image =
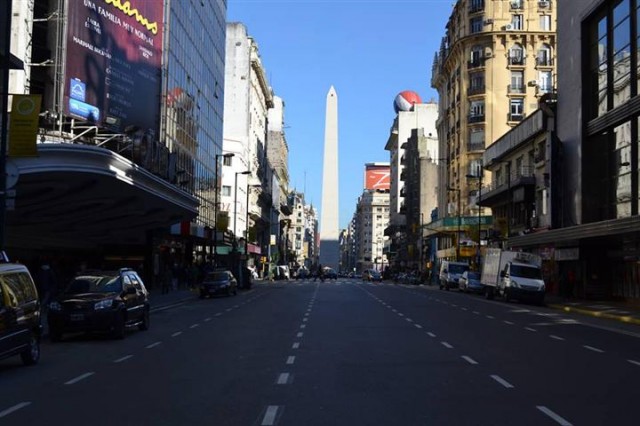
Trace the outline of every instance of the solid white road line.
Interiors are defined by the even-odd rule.
[[[94,372],[89,372],[81,375],[64,383],[66,385],[71,385],[76,383],[95,374]]]
[[[295,356],[289,356],[287,359],[286,364],[290,365],[294,363],[295,361]]]
[[[275,421],[279,407],[280,406],[276,406],[272,405],[267,407],[265,414],[262,421],[261,426],[273,426],[275,423]]]
[[[14,412],[27,406],[31,404],[31,402],[22,402],[20,403],[15,405],[0,412],[0,418],[4,417]]]
[[[441,344],[446,347],[450,349],[451,349],[454,347],[448,343],[444,341],[441,341]]]
[[[290,376],[289,373],[281,373],[278,378],[277,380],[277,384],[281,385],[283,384],[287,384]]]
[[[497,375],[491,375],[490,377],[502,385],[506,388],[512,388],[515,387],[508,382]]]
[[[461,357],[469,363],[473,365],[477,365],[478,363],[474,360],[471,358],[467,356],[463,356]]]
[[[605,351],[591,346],[585,345],[583,345],[584,348],[595,352],[602,353]]]
[[[300,347],[300,343],[299,342],[295,342],[294,344],[293,342],[292,349],[298,349]]]
[[[120,363],[124,361],[133,357],[133,355],[127,355],[113,361],[113,363]]]
[[[551,410],[544,406],[536,406],[536,408],[551,418],[559,424],[563,426],[571,426],[572,424]]]
[[[557,340],[564,341],[565,339],[561,337],[554,335],[550,335],[550,338]]]
[[[151,344],[146,346],[147,349],[150,349],[160,345],[163,342],[159,341],[156,341],[158,342],[155,342]]]

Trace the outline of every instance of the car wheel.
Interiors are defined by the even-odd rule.
[[[36,364],[39,360],[40,356],[40,339],[38,335],[33,332],[30,336],[29,343],[28,347],[20,354],[23,364],[28,365],[32,365]]]
[[[124,313],[120,313],[120,314],[116,320],[113,331],[113,337],[116,339],[124,339],[126,332],[126,320],[125,315]]]
[[[150,326],[150,314],[149,309],[150,308],[146,307],[143,314],[142,321],[138,326],[139,330],[144,331],[148,330]]]

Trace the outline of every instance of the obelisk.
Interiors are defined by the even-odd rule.
[[[323,267],[330,267],[339,273],[339,261],[340,257],[339,244],[339,214],[338,203],[339,199],[338,188],[338,104],[337,93],[332,85],[326,99],[325,133],[324,148],[322,194],[320,229],[320,237],[319,260]]]

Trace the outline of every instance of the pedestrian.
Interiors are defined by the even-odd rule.
[[[44,261],[41,265],[36,277],[36,282],[40,297],[41,305],[46,308],[57,289],[57,284],[55,275],[48,261]]]

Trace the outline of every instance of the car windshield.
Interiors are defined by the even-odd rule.
[[[81,276],[74,279],[65,290],[65,294],[94,293],[122,292],[122,282],[119,276]]]
[[[207,275],[205,279],[205,280],[210,281],[220,281],[228,279],[228,274],[225,272],[213,272],[208,274]]]
[[[517,265],[511,265],[510,273],[512,277],[517,277],[533,279],[542,279],[541,272],[539,268],[529,266]]]
[[[468,266],[466,265],[449,264],[449,271],[450,273],[461,274],[467,270],[468,270]]]

